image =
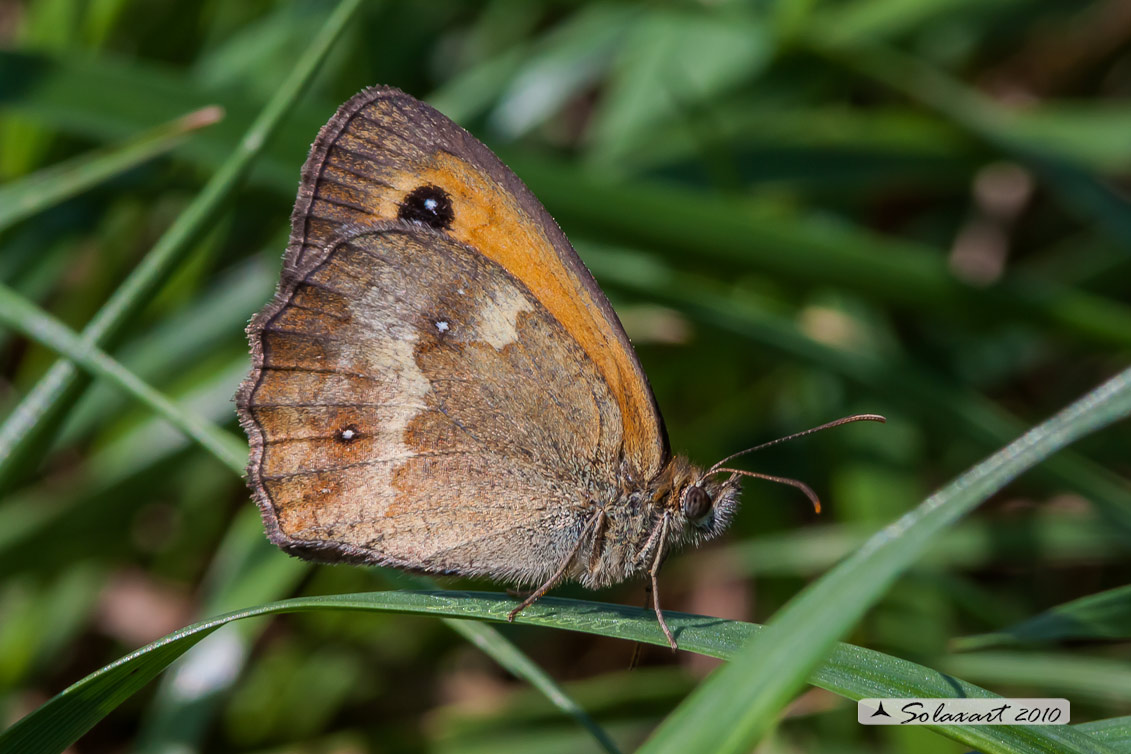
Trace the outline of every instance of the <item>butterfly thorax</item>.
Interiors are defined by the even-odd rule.
[[[738,503],[739,487],[737,480],[704,479],[702,470],[692,465],[685,456],[676,456],[669,460],[659,474],[646,481],[634,479],[628,474],[622,475],[620,488],[615,491],[610,500],[594,502],[594,525],[586,533],[587,541],[583,542],[570,575],[589,588],[599,588],[617,583],[635,575],[648,572],[658,557],[662,560],[671,550],[690,542],[697,543],[715,537],[726,528]],[[695,485],[701,486],[712,502],[709,512],[694,521],[687,516],[681,503],[688,489]]]

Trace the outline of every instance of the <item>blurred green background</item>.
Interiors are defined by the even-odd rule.
[[[887,426],[849,426],[745,458],[746,468],[806,480],[826,503],[818,518],[794,489],[750,481],[731,533],[705,549],[670,557],[661,579],[665,608],[760,622],[867,536],[959,472],[1127,364],[1131,340],[1131,122],[1131,6],[1124,0],[810,0],[625,3],[367,2],[239,191],[106,349],[142,378],[185,405],[234,430],[233,391],[249,367],[242,327],[274,290],[301,163],[314,136],[338,105],[367,84],[388,83],[429,101],[485,141],[531,186],[570,237],[621,315],[664,411],[673,446],[701,462],[856,411],[885,413]],[[196,0],[6,0],[0,11],[0,279],[80,332],[229,154],[326,17],[330,3]],[[291,595],[397,588],[396,578],[371,568],[309,567],[265,548],[247,491],[229,470],[111,386],[81,383],[0,468],[0,724],[3,728],[86,674],[199,617]],[[589,751],[596,746],[583,730],[436,619],[325,612],[251,622],[218,634],[210,661],[190,662],[132,699],[78,743],[77,752]],[[922,663],[1007,695],[1069,697],[1075,722],[1131,714],[1131,611],[1036,638],[1033,643],[960,637],[1004,630],[1053,606],[1127,584],[1131,543],[1131,430],[1124,424],[1051,459],[948,533],[848,637],[849,641]],[[638,670],[626,671],[633,647],[611,639],[504,625],[502,629],[626,747],[640,741],[716,663],[648,647]],[[861,728],[850,701],[816,689],[800,697],[759,752],[964,752],[964,746],[921,729]],[[63,173],[61,200],[41,200],[45,169],[102,150],[118,153],[151,130],[211,105],[223,108],[222,120],[153,147],[153,158],[78,189],[78,173]],[[7,331],[0,331],[0,443],[55,354]],[[570,585],[555,594],[641,604],[641,583],[592,594]]]

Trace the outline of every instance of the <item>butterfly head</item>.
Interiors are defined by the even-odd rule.
[[[678,528],[680,524],[690,539],[705,540],[717,536],[729,525],[738,507],[740,491],[739,477],[735,475],[723,478],[718,475],[701,475],[697,474],[692,477],[692,481],[683,488],[680,494],[675,520]]]
[[[679,494],[677,524],[681,524],[686,536],[702,540],[714,537],[727,527],[738,504],[739,478],[745,476],[784,484],[798,488],[807,496],[818,513],[822,509],[816,493],[806,484],[795,479],[726,467],[728,462],[740,456],[783,442],[844,424],[860,421],[886,421],[882,416],[871,414],[859,414],[846,417],[820,426],[752,447],[728,456],[703,472],[684,465],[682,476],[688,481]]]

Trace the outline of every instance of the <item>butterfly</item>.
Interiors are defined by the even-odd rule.
[[[368,88],[344,104],[320,132],[304,165],[277,294],[247,327],[254,367],[236,395],[239,417],[251,443],[248,481],[272,542],[293,555],[320,561],[376,564],[429,573],[484,577],[536,589],[509,615],[510,619],[565,579],[598,589],[642,574],[651,579],[654,612],[673,650],[677,645],[660,608],[656,576],[666,555],[680,545],[701,543],[724,531],[738,507],[741,475],[769,477],[715,465],[704,470],[671,452],[661,413],[631,343],[607,299],[556,223],[524,184],[485,146],[435,109],[392,87]]]

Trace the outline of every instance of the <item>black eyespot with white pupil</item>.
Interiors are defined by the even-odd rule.
[[[347,444],[351,443],[360,436],[360,432],[356,426],[351,424],[340,429],[336,432],[335,437],[340,443]]]
[[[398,218],[403,221],[419,223],[441,231],[449,228],[454,218],[454,212],[450,196],[440,187],[433,185],[424,185],[418,187],[405,196],[398,209]]]
[[[707,515],[711,510],[712,502],[708,493],[703,488],[696,486],[692,486],[684,495],[681,504],[682,512],[688,519],[695,520],[700,519]]]

